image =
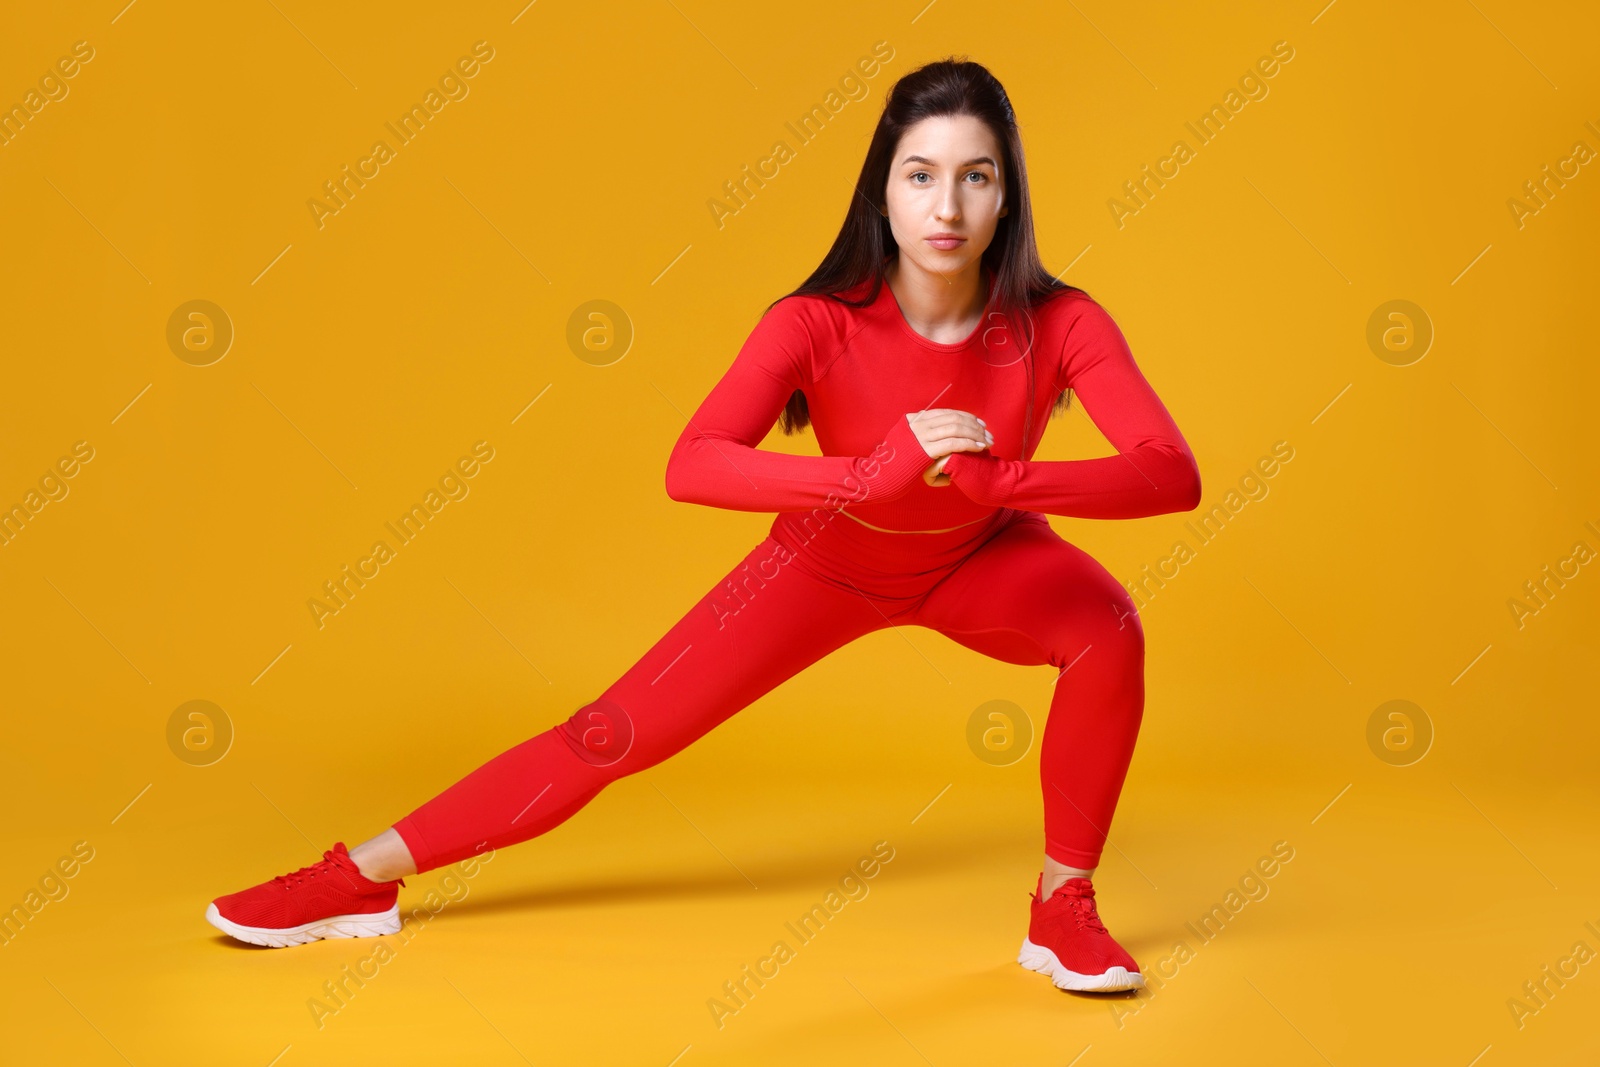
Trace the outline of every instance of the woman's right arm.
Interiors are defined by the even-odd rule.
[[[810,381],[812,342],[800,298],[788,297],[776,304],[755,326],[730,367],[699,406],[670,453],[665,474],[665,490],[673,500],[742,511],[774,512],[843,507],[848,504],[891,500],[905,494],[932,461],[904,414],[888,429],[875,449],[865,457],[793,455],[756,448],[773,426],[792,393]]]

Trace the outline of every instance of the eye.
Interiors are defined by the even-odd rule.
[[[980,179],[980,182],[969,183],[971,184],[978,184],[989,180],[985,173],[978,171],[971,171],[967,173],[966,177],[976,177]]]
[[[915,184],[926,184],[926,183],[914,181],[919,177],[931,177],[924,171],[918,171],[909,176]]]

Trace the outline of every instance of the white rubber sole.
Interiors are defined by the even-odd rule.
[[[208,905],[206,920],[220,930],[241,941],[267,947],[286,947],[308,943],[320,939],[372,937],[396,933],[401,929],[398,902],[386,912],[358,915],[340,915],[294,927],[280,928],[256,928],[233,923],[222,916],[214,903]]]
[[[1035,944],[1025,937],[1017,962],[1029,969],[1049,976],[1057,988],[1068,990],[1106,992],[1145,988],[1144,979],[1138,971],[1129,971],[1121,966],[1112,967],[1102,974],[1091,975],[1078,973],[1065,967],[1051,949]]]

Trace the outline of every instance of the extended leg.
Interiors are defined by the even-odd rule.
[[[393,829],[412,855],[417,870],[425,871],[537,836],[564,822],[612,782],[661,762],[802,669],[859,636],[887,624],[880,610],[861,596],[818,581],[795,566],[789,552],[769,537],[761,542],[618,680],[563,722],[498,755],[396,823]]]

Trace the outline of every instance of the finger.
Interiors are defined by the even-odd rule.
[[[947,425],[946,420],[940,419],[931,423],[913,428],[924,451],[931,457],[936,458],[954,451],[981,451],[993,445],[993,435],[986,428],[968,425]]]
[[[924,446],[935,459],[956,451],[982,451],[989,447],[987,442],[967,437],[947,437],[924,443]]]
[[[917,416],[926,418],[939,417],[953,417],[972,420],[981,423],[985,420],[971,412],[962,409],[940,408],[929,408],[917,413]]]
[[[986,426],[970,419],[955,419],[930,425],[929,429],[931,433],[945,437],[965,437],[973,439],[984,439],[989,432]]]
[[[921,421],[929,425],[971,425],[982,426],[987,424],[982,418],[972,413],[960,409],[932,408],[916,413],[913,417],[913,421]]]
[[[992,434],[983,421],[964,413],[958,416],[940,416],[913,424],[913,428],[923,439],[958,436],[962,436],[977,440],[992,439]]]
[[[986,444],[993,444],[993,435],[985,426],[966,424],[941,428],[929,435],[939,439],[959,438]]]

